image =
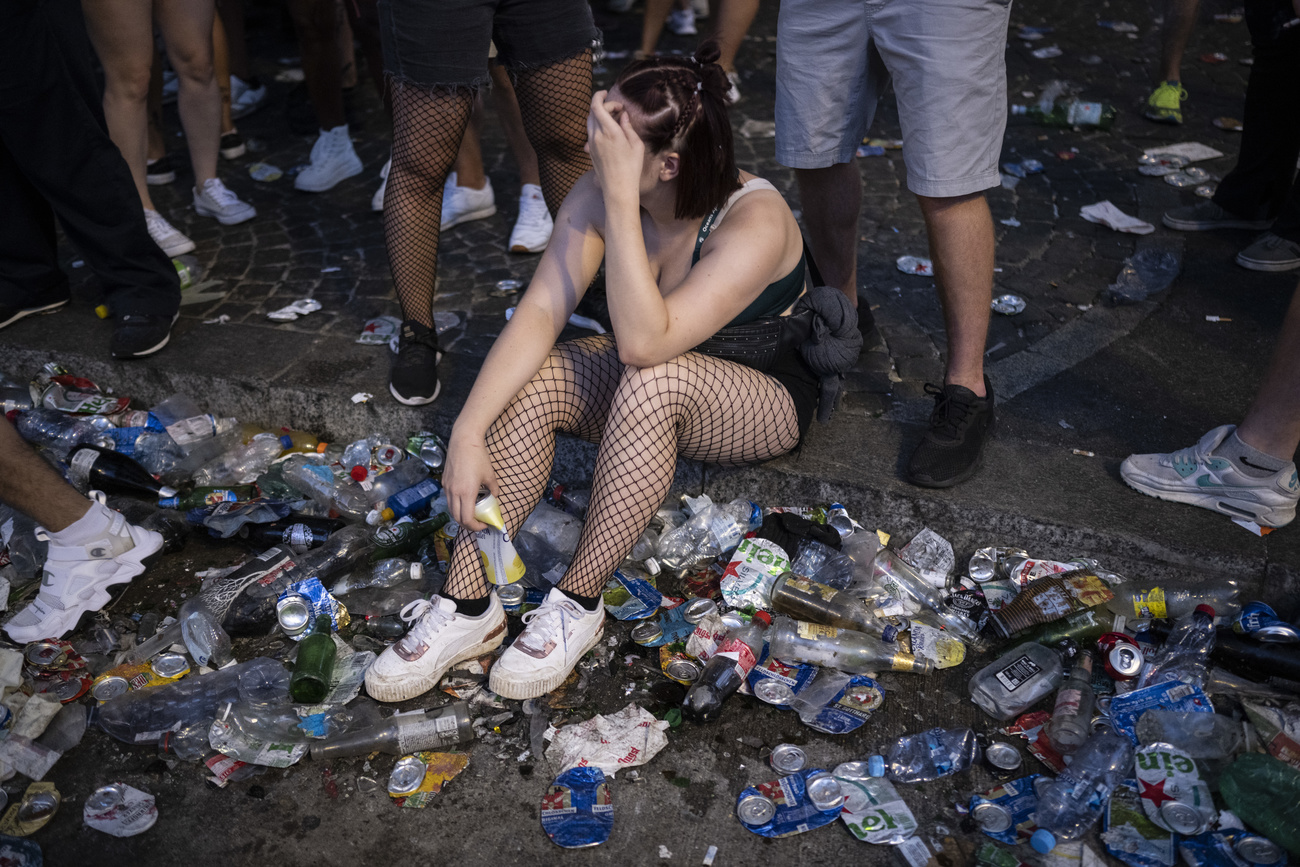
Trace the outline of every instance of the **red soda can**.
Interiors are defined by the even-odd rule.
[[[1103,657],[1105,671],[1114,680],[1128,681],[1136,678],[1144,663],[1144,654],[1135,642],[1125,633],[1111,632],[1102,635],[1098,640],[1098,647]]]

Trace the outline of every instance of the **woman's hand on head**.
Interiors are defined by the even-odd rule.
[[[472,531],[482,530],[487,526],[475,518],[474,511],[480,489],[485,486],[496,496],[499,488],[485,442],[481,440],[467,444],[453,437],[449,445],[442,480],[451,516],[458,524]]]
[[[632,127],[629,115],[622,103],[607,100],[608,91],[600,90],[593,95],[588,121],[588,147],[595,173],[606,201],[629,200],[639,204],[639,190],[644,161],[644,144]]]

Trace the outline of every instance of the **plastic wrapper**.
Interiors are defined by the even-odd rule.
[[[911,539],[899,552],[899,556],[914,568],[927,584],[941,590],[947,587],[948,579],[956,568],[956,559],[950,542],[928,528],[924,528]]]
[[[663,596],[650,582],[623,570],[617,570],[607,586],[602,597],[604,605],[609,614],[616,619],[626,621],[646,619],[654,615],[663,602]]]
[[[558,729],[546,754],[546,759],[554,766],[565,770],[577,767],[596,767],[612,778],[619,769],[634,767],[646,763],[668,744],[665,731],[669,726],[668,722],[655,719],[650,712],[634,704],[612,715],[597,715],[586,721]]]
[[[1114,304],[1142,302],[1149,296],[1168,287],[1181,271],[1181,257],[1175,252],[1152,247],[1144,249],[1125,259],[1115,283],[1109,285],[1105,294],[1106,299]]]
[[[884,691],[874,680],[865,675],[851,675],[831,669],[822,668],[797,691],[790,703],[791,708],[799,713],[801,721],[810,728],[828,734],[847,734],[860,728],[884,703]]]
[[[1214,708],[1209,698],[1200,688],[1174,681],[1157,684],[1117,696],[1111,701],[1110,710],[1111,722],[1115,731],[1130,738],[1136,746],[1139,742],[1136,732],[1137,721],[1144,712],[1153,709],[1214,713]]]
[[[821,810],[814,805],[808,795],[807,782],[810,777],[827,773],[823,769],[809,768],[778,779],[744,789],[737,798],[738,811],[742,803],[752,797],[767,798],[775,807],[774,813],[767,821],[757,824],[741,823],[746,829],[757,835],[770,838],[788,837],[828,825],[836,820],[841,814],[841,805],[837,804],[833,809]]]
[[[846,800],[840,816],[847,828],[858,840],[875,844],[897,844],[914,835],[919,825],[905,802],[890,783],[882,778],[845,777],[837,774],[836,778],[846,793]]]
[[[772,584],[779,575],[790,569],[788,553],[775,543],[765,539],[752,537],[741,540],[721,578],[720,586],[724,601],[733,608],[743,608],[751,605],[758,609],[770,606],[770,595]]]
[[[1280,707],[1272,707],[1256,701],[1242,700],[1242,706],[1268,752],[1276,758],[1300,770],[1300,702],[1292,702]]]
[[[564,848],[583,848],[598,845],[608,840],[613,827],[613,804],[609,786],[603,773],[595,767],[574,767],[559,774],[542,798],[539,811],[542,828],[552,842]]]

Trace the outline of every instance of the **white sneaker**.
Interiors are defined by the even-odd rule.
[[[384,207],[384,202],[387,184],[391,169],[392,161],[391,155],[381,170],[381,184],[372,197],[371,204],[372,211],[382,212]]]
[[[670,11],[666,24],[667,28],[673,33],[680,36],[697,35],[698,31],[695,24],[695,13],[692,8],[685,9],[674,9]]]
[[[445,230],[465,222],[486,218],[496,214],[494,193],[490,180],[485,177],[485,186],[480,190],[457,185],[457,172],[451,172],[445,181],[441,215],[441,230]]]
[[[414,624],[405,636],[381,654],[366,672],[365,683],[368,694],[376,700],[388,702],[402,701],[422,694],[434,688],[448,669],[459,662],[480,656],[497,648],[506,636],[505,613],[497,596],[493,592],[488,610],[477,618],[459,615],[452,599],[436,596],[429,600],[416,600],[402,609],[401,618]]]
[[[36,599],[5,624],[5,630],[14,642],[25,643],[45,638],[60,638],[75,627],[83,612],[100,610],[110,602],[108,587],[127,582],[145,570],[144,560],[163,548],[163,537],[158,533],[129,524],[123,515],[107,508],[101,492],[91,492],[94,501],[86,515],[60,533],[52,533],[37,527],[38,538],[48,539],[49,547],[41,586]]]
[[[168,256],[175,257],[193,251],[196,246],[194,242],[174,227],[157,211],[144,208],[144,213],[148,230],[151,237]]]
[[[1131,455],[1121,464],[1120,473],[1124,481],[1138,491],[1165,500],[1190,504],[1213,510],[1232,517],[1244,518],[1266,526],[1281,527],[1295,519],[1297,502],[1300,498],[1300,482],[1295,464],[1291,463],[1273,475],[1264,478],[1248,476],[1236,469],[1230,461],[1211,453],[1236,429],[1234,425],[1225,425],[1209,431],[1196,445],[1168,454]]]
[[[567,678],[581,658],[602,639],[605,616],[603,605],[593,612],[588,611],[557,588],[553,588],[541,606],[522,615],[526,628],[504,652],[491,669],[489,679],[490,690],[505,698],[524,699],[539,697],[559,687]]]
[[[738,102],[742,98],[738,86],[741,77],[736,69],[726,73],[730,86],[724,98],[728,105],[732,105]]]
[[[232,74],[230,78],[231,94],[231,119],[238,119],[252,113],[262,107],[265,103],[268,95],[266,86],[260,83],[254,86]]]
[[[509,241],[509,251],[515,253],[540,253],[545,249],[553,230],[553,221],[544,199],[540,186],[526,183],[522,188],[519,203],[519,216],[512,231]]]
[[[353,147],[346,124],[330,130],[322,130],[311,151],[310,164],[296,175],[294,185],[296,189],[308,192],[322,192],[330,189],[342,181],[361,173],[363,166]]]
[[[202,216],[214,217],[221,225],[235,225],[253,219],[257,214],[256,209],[251,205],[241,200],[216,177],[205,181],[201,192],[197,189],[193,189],[193,201],[196,212]]]

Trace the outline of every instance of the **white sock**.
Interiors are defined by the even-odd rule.
[[[79,519],[61,531],[49,533],[51,541],[56,541],[60,544],[74,546],[88,543],[103,537],[111,525],[112,514],[107,508],[96,502],[92,502],[90,509]]]

